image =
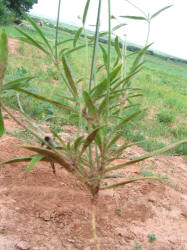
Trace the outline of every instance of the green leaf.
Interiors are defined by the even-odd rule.
[[[74,149],[76,153],[77,151],[79,146],[80,146],[84,139],[84,136],[81,136],[77,138],[74,143]]]
[[[95,118],[97,118],[97,110],[93,102],[93,101],[88,93],[89,92],[83,91],[83,96],[87,109],[88,107],[88,112],[93,115],[94,115]]]
[[[3,81],[5,73],[8,63],[8,38],[6,33],[4,29],[3,30],[0,37],[0,93],[1,93]]]
[[[73,46],[75,49],[76,45],[76,44],[78,40],[83,29],[82,27],[80,28],[79,28],[74,36]]]
[[[9,82],[3,85],[2,90],[7,90],[19,88],[23,87],[31,80],[35,78],[33,77],[22,77],[24,78],[20,78]]]
[[[33,169],[36,164],[41,160],[42,160],[44,156],[39,154],[37,154],[33,156],[31,161],[30,162],[28,168],[24,171],[27,172],[28,172]]]
[[[4,130],[4,124],[1,108],[0,110],[0,138],[3,136],[5,128]]]
[[[115,41],[115,42],[114,46],[117,54],[120,59],[122,57],[121,52],[119,45],[119,40],[118,36],[116,36]]]
[[[81,158],[81,156],[89,145],[94,141],[98,132],[101,128],[100,126],[99,128],[97,128],[88,135],[84,143],[81,151],[80,156]]]
[[[120,164],[117,165],[109,168],[105,170],[105,172],[109,172],[115,170],[120,169],[126,166],[129,166],[133,164],[144,160],[152,157],[158,155],[162,154],[176,147],[185,143],[187,143],[187,139],[183,140],[182,140],[173,144],[171,144],[158,150],[156,150],[152,152],[145,154],[139,157],[137,157],[130,161]]]
[[[143,20],[147,21],[148,20],[144,17],[140,16],[121,16],[119,17],[130,19],[139,20]]]
[[[110,141],[106,148],[107,148],[108,151],[118,140],[121,136],[121,133],[119,133],[113,137]]]
[[[122,126],[124,126],[124,124],[128,122],[133,119],[133,118],[141,113],[141,111],[137,111],[135,112],[127,117],[128,118],[123,119],[122,122],[121,122],[117,125],[115,126],[112,133],[113,133],[118,130],[121,129]]]
[[[152,19],[158,15],[165,10],[173,6],[174,5],[171,5],[167,6],[161,9],[152,15],[151,18]]]
[[[106,77],[104,80],[91,90],[91,95],[95,98],[101,95],[102,95],[103,92],[106,91],[107,79]],[[118,74],[121,69],[122,65],[121,64],[118,66],[110,72],[110,81],[112,82]]]
[[[78,46],[76,48],[70,49],[62,53],[62,54],[66,55],[66,56],[71,54],[72,53],[85,47],[87,45],[82,45]]]
[[[72,37],[71,39],[63,40],[57,43],[57,46],[61,45],[74,40]]]
[[[87,14],[90,2],[90,0],[87,0],[84,10],[83,17],[83,27],[85,25]]]
[[[71,107],[63,104],[59,102],[55,101],[51,99],[49,99],[43,96],[41,96],[35,93],[33,93],[27,90],[23,89],[16,88],[18,89],[15,89],[19,92],[21,92],[33,97],[34,97],[38,99],[52,104],[58,107],[69,111],[74,113],[78,113],[79,112],[75,110]]]
[[[29,35],[17,27],[16,28],[23,36],[24,34],[24,38],[20,37],[19,36],[19,40],[21,40],[34,46],[42,51],[47,55],[50,56],[49,50],[48,52],[38,41],[34,39]]]
[[[37,24],[27,15],[23,13],[24,16],[30,23],[39,35],[43,40],[46,45],[49,49],[52,55],[53,55],[53,51],[47,39]]]
[[[104,64],[105,64],[105,67],[107,67],[107,64],[108,58],[106,50],[103,45],[99,44],[100,47],[102,51]]]
[[[100,190],[104,190],[118,187],[124,185],[134,182],[144,180],[150,179],[155,180],[160,180],[160,178],[152,176],[150,177],[143,177],[130,180],[117,183],[112,185],[106,186],[100,189]]]
[[[139,67],[142,62],[142,59],[144,55],[147,50],[153,43],[150,44],[146,46],[141,50],[139,52],[136,58],[133,63],[132,68],[131,66],[130,72],[135,71],[133,70],[137,70],[137,65]]]
[[[51,160],[53,160],[53,161],[58,163],[68,171],[70,172],[74,172],[74,171],[71,165],[65,158],[62,153],[54,152],[51,150],[45,149],[45,148],[30,146],[20,146],[20,148],[24,148],[29,150],[32,151],[39,153],[39,154],[44,156]]]
[[[119,24],[112,28],[112,30],[113,32],[126,25],[128,24],[122,23],[120,24]]]
[[[67,56],[63,56],[62,58],[62,62],[63,64],[64,70],[66,77],[68,80],[69,85],[71,88],[73,92],[75,97],[79,96],[78,95],[78,93],[77,89],[76,84],[73,78],[72,72],[68,63],[68,61],[66,57]]]

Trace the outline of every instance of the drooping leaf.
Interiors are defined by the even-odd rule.
[[[38,154],[37,154],[33,156],[30,162],[28,168],[24,171],[27,172],[28,172],[33,169],[36,164],[41,160],[43,160],[41,159],[45,156]]]
[[[57,46],[61,45],[74,40],[73,38],[69,38],[71,39],[63,40],[57,43]]]
[[[74,37],[73,46],[75,49],[76,45],[76,44],[80,36],[83,29],[82,27],[78,29]]]
[[[100,189],[102,190],[114,188],[125,185],[131,183],[138,181],[151,179],[154,180],[159,180],[161,179],[155,176],[151,176],[149,177],[143,177],[130,180],[117,183],[112,185],[106,186]]]
[[[130,19],[139,20],[143,20],[147,21],[148,20],[144,17],[140,16],[121,16],[119,17]]]
[[[33,77],[22,77],[24,78],[20,78],[9,82],[3,85],[2,90],[8,90],[12,89],[21,88],[28,84],[29,81],[35,78]]]
[[[31,24],[38,34],[42,39],[50,51],[52,55],[53,53],[53,52],[52,48],[47,39],[40,28],[39,27],[28,15],[24,14],[23,14],[24,16],[30,23]]]
[[[82,19],[83,23],[83,27],[85,25],[87,14],[90,2],[90,0],[87,0],[84,10],[83,17],[83,21]]]
[[[173,6],[174,5],[171,5],[167,6],[161,9],[152,15],[151,18],[152,19],[158,15],[165,10]]]
[[[105,172],[109,172],[115,170],[120,169],[126,166],[129,166],[133,164],[144,160],[152,157],[158,155],[162,154],[176,147],[185,143],[187,143],[187,139],[183,140],[182,140],[178,142],[171,144],[158,150],[156,150],[152,152],[145,154],[139,157],[137,157],[130,161],[120,164],[117,165],[109,168],[105,170]]]
[[[82,149],[80,155],[81,156],[89,145],[94,141],[98,132],[101,128],[100,126],[99,128],[97,128],[88,135],[82,147]]]
[[[81,136],[77,138],[74,143],[74,149],[76,153],[77,151],[84,139],[84,136]]]
[[[42,51],[47,55],[49,56],[50,55],[49,51],[44,48],[45,47],[41,45],[43,44],[41,44],[36,40],[34,39],[29,35],[17,27],[16,28],[23,36],[24,34],[24,38],[19,37],[19,40],[21,40],[34,46]]]
[[[66,110],[70,111],[74,113],[78,113],[78,111],[77,111],[70,106],[65,105],[59,102],[55,101],[51,99],[49,99],[43,96],[41,96],[35,93],[33,93],[27,90],[23,89],[16,88],[18,89],[15,89],[19,92],[21,92],[33,97],[35,97],[37,99],[50,103],[56,106]]]
[[[119,29],[120,28],[125,26],[126,25],[128,24],[122,23],[120,24],[119,24],[112,28],[112,30],[113,32]]]

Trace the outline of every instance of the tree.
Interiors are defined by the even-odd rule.
[[[18,17],[21,17],[22,16],[22,12],[28,12],[32,7],[35,3],[38,3],[38,0],[15,0],[17,1],[13,0],[3,0],[5,6]]]
[[[13,19],[13,15],[10,15],[12,14],[8,12],[10,12],[6,6],[5,5],[3,1],[4,0],[0,0],[0,25],[5,25],[11,23],[11,22]]]

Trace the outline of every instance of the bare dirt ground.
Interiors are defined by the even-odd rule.
[[[90,250],[95,249],[94,246],[90,226],[90,220],[91,196],[81,183],[59,166],[57,166],[57,175],[55,178],[48,163],[39,163],[33,170],[28,173],[23,172],[28,167],[28,163],[15,163],[11,165],[5,165],[0,167],[0,250],[24,249],[33,250],[45,250],[78,249]],[[97,232],[102,250],[126,250],[140,249],[135,247],[135,243],[142,247],[141,249],[158,250],[187,250],[187,165],[185,157],[169,156],[160,156],[145,161],[143,165],[137,164],[121,171],[126,177],[125,179],[138,176],[142,167],[147,170],[153,167],[152,171],[168,177],[169,184],[165,184],[155,181],[141,181],[118,188],[114,190],[108,190],[100,192],[97,211]],[[24,144],[14,137],[9,135],[4,135],[0,142],[0,162],[15,157],[20,157],[29,153],[26,150],[15,148],[15,145]],[[146,152],[142,149],[136,146],[125,151],[128,157],[141,155]],[[5,126],[8,131],[16,130],[17,125],[10,118],[5,120]],[[148,234],[154,234],[157,239],[153,242],[149,242]],[[73,130],[66,126],[64,130],[67,135]]]

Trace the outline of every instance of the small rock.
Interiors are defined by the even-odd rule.
[[[49,221],[51,218],[50,212],[48,211],[43,211],[45,212],[41,213],[39,217],[45,220],[45,221]]]
[[[28,242],[24,241],[21,241],[14,246],[21,250],[29,250],[30,248],[30,246]]]

